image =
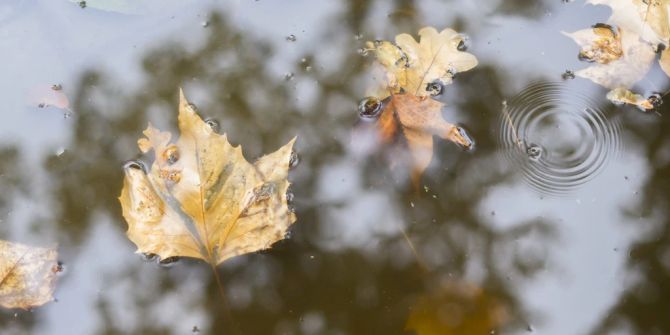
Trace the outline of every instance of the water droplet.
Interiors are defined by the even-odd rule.
[[[456,143],[463,149],[467,151],[471,151],[474,150],[475,145],[475,141],[471,138],[466,130],[462,127],[459,126],[454,128],[457,134],[457,141]]]
[[[158,261],[158,265],[162,267],[167,268],[174,266],[180,259],[180,257],[176,256],[172,256]]]
[[[123,168],[124,170],[131,169],[141,170],[142,172],[147,173],[148,170],[144,162],[137,160],[132,160],[128,161],[123,164]]]
[[[294,42],[298,39],[297,38],[294,34],[289,34],[291,35],[286,36],[286,38],[285,38],[287,41]]]
[[[294,73],[290,72],[288,72],[284,74],[284,79],[285,81],[289,81],[293,79],[294,77]]]
[[[55,91],[58,91],[62,90],[62,85],[60,84],[55,84],[51,86],[51,89]]]
[[[163,159],[169,164],[167,165],[172,165],[178,161],[180,157],[179,151],[176,145],[172,144],[171,144],[164,150],[163,155]]]
[[[300,158],[298,154],[295,150],[292,150],[290,157],[289,164],[289,168],[292,169],[296,167],[300,162]]]
[[[653,93],[647,99],[653,107],[652,111],[657,109],[663,104],[662,95],[658,93]]]
[[[58,274],[61,275],[64,273],[65,269],[65,265],[63,262],[59,261],[58,260],[55,266],[54,266],[52,270],[53,272]]]
[[[288,204],[291,204],[293,202],[294,198],[294,193],[293,193],[291,188],[289,187],[286,192],[286,200]]]
[[[539,160],[542,154],[542,147],[536,144],[531,144],[526,148],[526,152],[528,156],[531,160],[535,161]]]
[[[207,28],[210,24],[210,22],[208,21],[203,21],[201,25],[202,25],[203,28]]]
[[[367,97],[359,103],[358,107],[359,117],[367,119],[377,118],[382,110],[383,105],[382,101],[377,98],[373,97]]]
[[[216,133],[218,133],[220,129],[220,125],[218,121],[215,119],[211,118],[207,118],[205,121],[206,124]]]
[[[151,262],[155,261],[158,257],[158,255],[151,253],[141,253],[139,255],[142,260],[146,262]]]
[[[470,44],[470,40],[468,36],[463,34],[462,34],[458,37],[460,37],[460,40],[457,46],[457,50],[461,51],[465,51],[469,48]]]
[[[435,80],[435,81],[428,83],[427,84],[425,90],[432,96],[437,96],[443,93],[444,84],[439,80]]]
[[[561,76],[563,80],[575,79],[575,76],[574,72],[570,70],[566,70]]]

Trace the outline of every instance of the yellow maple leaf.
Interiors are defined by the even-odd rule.
[[[384,41],[367,42],[368,49],[373,50],[379,62],[386,69],[389,90],[393,93],[403,92],[417,96],[429,96],[431,91],[430,84],[437,82],[442,85],[450,84],[454,75],[459,72],[470,70],[478,64],[476,56],[458,49],[460,44],[464,42],[462,35],[451,29],[447,28],[439,32],[434,27],[423,27],[419,32],[420,39],[418,43],[410,34],[400,34],[395,37],[395,43]]]
[[[287,177],[292,149],[295,138],[275,152],[262,157],[252,164],[243,157],[241,147],[232,147],[225,136],[217,134],[199,116],[180,90],[178,126],[180,131],[180,137],[172,143],[170,132],[162,132],[150,125],[144,132],[146,138],[139,139],[138,146],[144,152],[154,151],[155,159],[149,171],[145,172],[138,163],[126,165],[124,184],[119,198],[128,227],[127,237],[138,246],[138,253],[155,254],[163,259],[179,256],[202,259],[214,266],[234,256],[269,248],[273,243],[284,238],[289,227],[297,219],[287,205],[286,193],[289,186]]]
[[[57,274],[59,267],[57,261],[57,251],[53,248],[46,248],[32,247],[17,243],[0,240],[0,305],[6,308],[28,309],[42,305],[53,300],[53,295]]]

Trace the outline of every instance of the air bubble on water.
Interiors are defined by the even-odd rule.
[[[59,157],[63,155],[65,153],[66,149],[62,147],[61,147],[57,149],[55,153],[56,156]]]
[[[65,110],[63,114],[64,119],[68,119],[72,116],[72,112],[69,110]]]
[[[62,85],[60,84],[55,84],[51,86],[51,89],[55,91],[61,91],[62,89]]]
[[[298,154],[295,150],[292,150],[291,153],[289,163],[289,169],[295,168],[300,162],[300,158]]]
[[[444,88],[444,84],[443,82],[439,80],[435,80],[426,84],[426,88],[425,89],[427,93],[432,96],[437,96],[443,93]]]
[[[575,79],[575,74],[574,72],[570,70],[566,70],[561,76],[563,80]]]
[[[377,98],[373,97],[367,97],[360,101],[358,107],[359,117],[366,119],[370,119],[378,117],[382,109],[382,101]]]
[[[153,262],[157,260],[158,255],[151,253],[140,253],[139,255],[142,260],[146,262]]]
[[[291,188],[289,187],[286,192],[286,195],[285,195],[287,203],[289,204],[293,202],[294,198],[294,193],[293,193]]]
[[[206,120],[205,118],[205,123],[216,133],[218,133],[220,129],[220,125],[218,121],[215,119],[211,118],[207,118]]]
[[[165,150],[163,154],[165,161],[170,165],[172,165],[178,161],[180,157],[179,151],[176,145],[172,144],[171,143]]]
[[[147,173],[148,170],[146,166],[142,161],[136,160],[131,160],[129,161],[128,161],[123,164],[123,168],[124,170],[131,169],[141,170],[142,172]]]
[[[294,42],[298,39],[297,38],[294,34],[287,35],[285,39],[290,42]]]
[[[208,21],[203,21],[201,25],[202,25],[203,28],[207,28],[210,24],[210,22]]]
[[[168,257],[164,259],[160,259],[158,262],[158,265],[162,267],[167,268],[174,266],[180,259],[180,257],[176,256],[171,256],[173,257]]]
[[[64,274],[65,269],[65,265],[63,262],[59,261],[58,260],[56,264],[53,268],[53,272],[58,274],[60,275]]]
[[[543,152],[542,147],[536,144],[529,144],[526,149],[526,153],[530,159],[534,161],[538,161],[540,158]]]
[[[294,77],[294,73],[290,72],[288,72],[284,74],[284,79],[285,81],[289,81],[293,79]]]
[[[653,107],[652,111],[657,109],[663,104],[662,95],[658,93],[652,93],[647,99],[649,102]]]

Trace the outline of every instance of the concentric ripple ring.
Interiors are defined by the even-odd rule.
[[[593,179],[620,150],[620,123],[608,117],[599,104],[580,91],[561,83],[540,82],[529,86],[508,102],[504,103],[499,120],[499,143],[505,157],[519,167],[526,182],[540,193],[558,195],[568,193]]]

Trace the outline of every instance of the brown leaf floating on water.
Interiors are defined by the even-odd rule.
[[[618,88],[608,92],[607,97],[612,102],[619,104],[626,104],[636,106],[643,110],[653,110],[655,107],[654,102],[649,99],[643,97],[642,95],[636,94],[624,88]]]
[[[57,261],[57,251],[53,248],[46,248],[32,247],[17,243],[0,240],[0,305],[6,308],[30,309],[44,304],[53,300],[53,295],[57,274],[59,267]]]
[[[144,132],[146,138],[139,139],[138,146],[144,152],[154,151],[155,159],[148,173],[144,172],[139,163],[126,164],[124,185],[119,198],[128,227],[127,235],[138,247],[137,253],[155,254],[164,259],[179,256],[202,259],[215,266],[234,256],[269,248],[275,242],[284,238],[289,227],[297,219],[287,206],[286,193],[290,183],[287,179],[290,158],[295,138],[275,152],[260,158],[253,165],[243,157],[241,147],[232,147],[224,135],[218,135],[198,115],[180,91],[180,99],[178,123],[181,135],[174,143],[170,132],[162,132],[150,125]]]

